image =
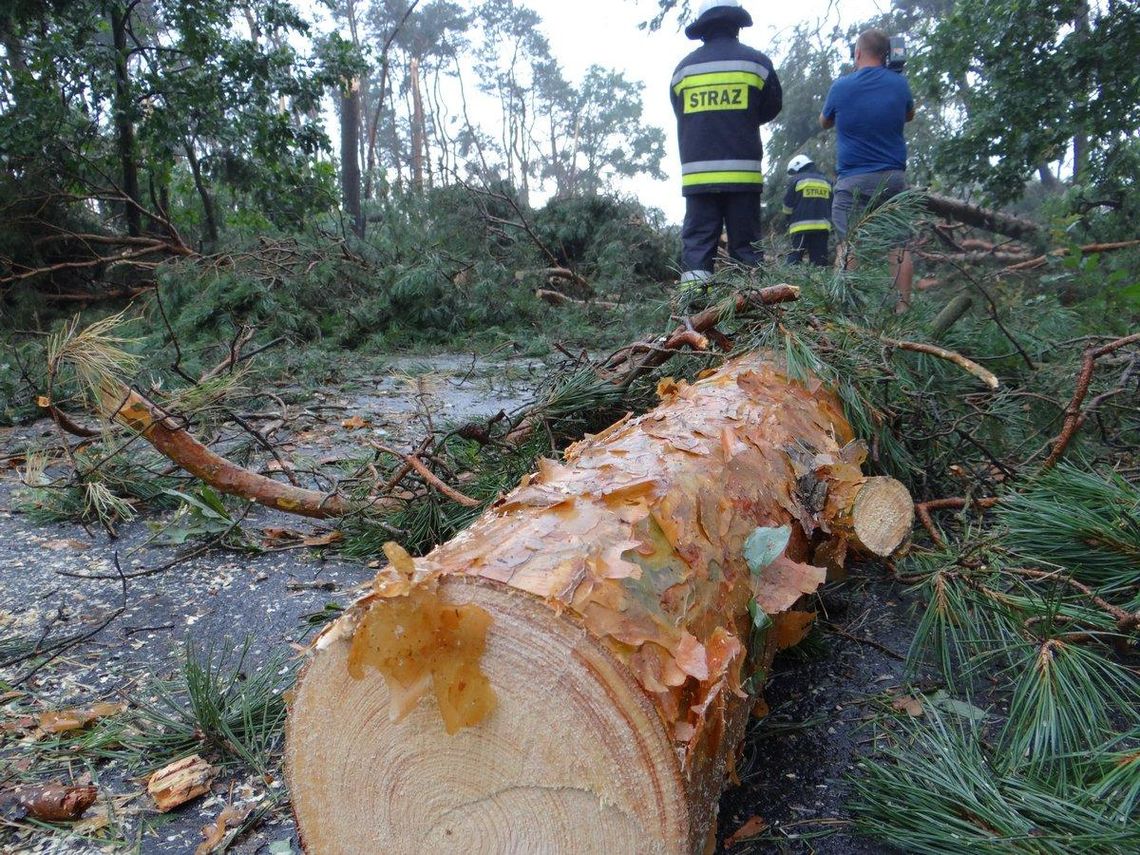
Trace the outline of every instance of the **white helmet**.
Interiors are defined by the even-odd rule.
[[[787,172],[789,175],[797,173],[813,163],[812,159],[805,155],[801,154],[792,158],[787,167]]]
[[[697,17],[712,9],[719,6],[730,7],[740,7],[740,0],[704,0],[698,8]]]

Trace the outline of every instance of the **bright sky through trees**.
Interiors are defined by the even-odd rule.
[[[663,168],[668,177],[659,181],[644,175],[618,183],[622,191],[634,194],[644,204],[662,209],[670,220],[679,222],[684,210],[680,189],[674,123],[666,88],[678,61],[699,44],[687,39],[671,18],[656,33],[639,29],[639,24],[653,15],[657,4],[648,0],[533,0],[521,3],[535,10],[543,20],[542,33],[549,41],[553,55],[571,81],[578,84],[589,66],[596,64],[622,72],[627,79],[644,83],[644,122],[664,129],[668,141]],[[773,56],[779,70],[777,40],[797,24],[820,22],[820,28],[826,32],[836,25],[845,26],[889,9],[889,2],[872,0],[849,0],[840,5],[831,0],[805,0],[792,4],[773,4],[754,0],[741,4],[752,13],[755,26],[742,32],[742,41]],[[491,125],[498,119],[500,106],[469,92],[474,122]],[[336,126],[335,115],[328,116],[330,129]]]

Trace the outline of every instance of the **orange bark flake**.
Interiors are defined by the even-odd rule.
[[[775,642],[778,650],[783,650],[799,644],[809,633],[816,616],[815,612],[793,611],[788,611],[777,615],[774,619],[774,628]]]
[[[454,606],[441,601],[434,579],[408,587],[407,593],[375,598],[364,613],[353,637],[348,663],[349,674],[355,679],[364,679],[367,667],[373,667],[384,676],[392,698],[390,713],[393,720],[401,720],[429,690],[434,690],[447,732],[454,735],[460,728],[475,726],[495,709],[495,693],[479,666],[491,620],[486,611],[475,605]],[[402,550],[396,547],[386,550],[403,565]]]
[[[127,705],[123,703],[114,703],[100,702],[88,708],[48,711],[41,714],[39,720],[39,727],[44,733],[53,734],[66,732],[85,728],[88,724],[99,719],[117,715],[125,711]]]

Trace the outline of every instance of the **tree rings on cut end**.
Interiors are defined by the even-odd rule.
[[[453,606],[474,605],[491,616],[481,664],[497,695],[497,707],[478,724],[448,735],[435,698],[426,695],[400,722],[392,719],[389,687],[379,672],[369,667],[361,680],[349,675],[350,637],[333,638],[305,667],[292,702],[286,756],[289,785],[305,850],[312,855],[335,853],[608,852],[680,853],[690,850],[694,826],[678,759],[671,740],[643,690],[610,651],[567,614],[559,615],[536,597],[476,580],[452,577],[440,580],[440,596]]]
[[[851,513],[852,529],[858,543],[864,550],[880,557],[891,556],[905,543],[911,532],[914,522],[914,507],[913,500],[906,487],[900,482],[890,477],[868,477],[856,496]]]

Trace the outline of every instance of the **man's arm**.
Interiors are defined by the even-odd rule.
[[[819,124],[822,129],[828,130],[834,127],[836,122],[836,114],[837,110],[835,102],[835,92],[836,84],[833,83],[826,97],[824,106],[819,117]]]

